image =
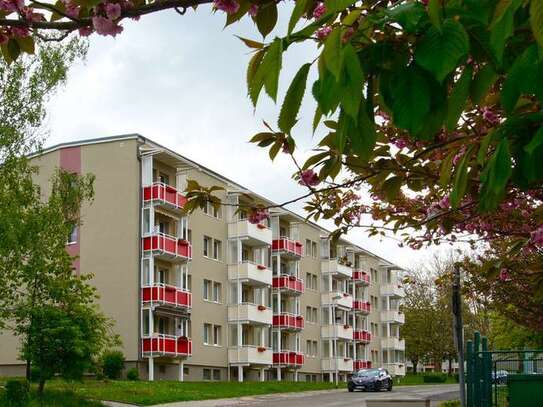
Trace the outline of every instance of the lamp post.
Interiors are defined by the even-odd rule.
[[[459,264],[455,264],[454,269],[454,275],[452,287],[452,303],[454,331],[454,340],[458,356],[458,368],[460,392],[460,397],[461,407],[466,407],[465,381],[464,370],[463,319],[462,313],[461,284],[460,268]]]

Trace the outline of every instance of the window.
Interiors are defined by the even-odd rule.
[[[307,306],[306,309],[306,318],[307,322],[314,323],[318,323],[318,309],[313,307]]]
[[[203,299],[206,300],[211,300],[212,282],[211,280],[204,279],[203,282]]]
[[[212,258],[212,259],[220,261],[222,260],[222,243],[219,239],[214,239],[208,236],[203,236],[203,253],[204,257]]]
[[[183,370],[183,374],[186,375],[184,376],[189,375],[189,369],[188,367],[184,367]]]
[[[218,303],[222,300],[221,299],[222,284],[214,281],[213,285],[213,301]]]
[[[222,242],[219,240],[214,240],[213,243],[213,258],[216,260],[222,260]]]
[[[77,243],[78,232],[78,228],[77,226],[73,226],[71,231],[68,237],[68,241],[67,244],[73,244]]]
[[[311,243],[312,243],[310,239],[306,239],[305,242],[305,248],[304,246],[305,252],[305,256],[307,257],[311,256]]]
[[[166,222],[159,222],[159,232],[165,234],[169,234],[169,224]]]
[[[208,345],[211,344],[212,329],[212,325],[207,323],[204,323],[203,339],[203,343]]]
[[[163,173],[159,173],[159,181],[164,184],[169,185],[169,177],[168,175]]]
[[[208,237],[209,236],[204,236],[203,239],[203,255],[206,257],[210,257],[211,252],[212,238]]]
[[[206,206],[204,208],[204,213],[208,215],[218,219],[222,218],[221,208],[220,204],[216,207],[215,208],[211,202],[207,202]]]
[[[204,368],[203,371],[203,380],[211,381],[211,369]]]
[[[317,258],[317,244],[316,242],[312,242],[312,256],[313,258]]]
[[[318,278],[316,274],[308,273],[306,273],[306,280],[305,285],[306,283],[306,288],[313,290],[318,290],[318,282],[317,284]]]
[[[317,291],[318,291],[318,280],[317,275],[313,275],[312,278],[312,288]]]
[[[213,344],[216,346],[220,346],[222,341],[221,340],[221,333],[222,329],[220,325],[214,325],[213,328]]]
[[[309,357],[317,357],[318,355],[318,342],[316,341],[310,340],[306,340],[306,355]]]
[[[187,235],[186,239],[192,244],[192,231],[191,229],[187,229]]]
[[[222,380],[221,379],[221,373],[220,369],[213,369],[213,380],[218,381]]]

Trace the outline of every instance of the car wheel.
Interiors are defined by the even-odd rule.
[[[353,392],[355,390],[351,387],[349,387],[348,390],[349,392]]]
[[[387,388],[387,391],[390,391],[388,392],[392,391],[393,385],[393,384],[392,380],[390,380]]]
[[[381,391],[382,387],[382,383],[380,382],[376,382],[374,385],[374,391],[378,392]]]

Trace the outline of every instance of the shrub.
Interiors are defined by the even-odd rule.
[[[103,375],[110,379],[120,379],[122,371],[124,367],[124,363],[125,359],[123,353],[120,351],[111,351],[103,354],[101,362],[102,366]]]
[[[29,383],[25,380],[7,380],[5,387],[5,396],[8,406],[24,406],[27,404],[29,397]]]
[[[431,375],[424,375],[423,378],[423,382],[426,383],[445,383],[447,380],[447,376],[442,374],[433,374]]]
[[[131,381],[138,381],[139,379],[139,372],[137,368],[132,368],[128,370],[127,375],[127,379]]]

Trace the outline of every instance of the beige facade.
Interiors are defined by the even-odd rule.
[[[405,345],[400,338],[399,328],[403,322],[403,315],[398,309],[403,294],[399,282],[399,267],[343,239],[331,248],[328,231],[289,211],[271,208],[269,218],[256,224],[249,222],[245,213],[236,211],[237,205],[248,199],[266,205],[274,204],[239,185],[141,136],[129,135],[53,146],[34,159],[41,171],[35,180],[47,190],[47,181],[57,165],[96,176],[94,203],[83,207],[82,221],[73,250],[79,257],[78,272],[94,274],[92,282],[99,289],[101,310],[116,321],[115,331],[121,335],[127,366],[138,366],[142,376],[154,380],[343,380],[355,369],[371,366],[388,368],[393,374],[403,375],[405,371],[404,356]],[[218,210],[210,206],[187,216],[182,209],[184,198],[181,194],[190,178],[205,186],[218,185],[225,189],[217,193],[223,204]],[[0,337],[0,375],[22,373],[15,339],[4,333]]]

